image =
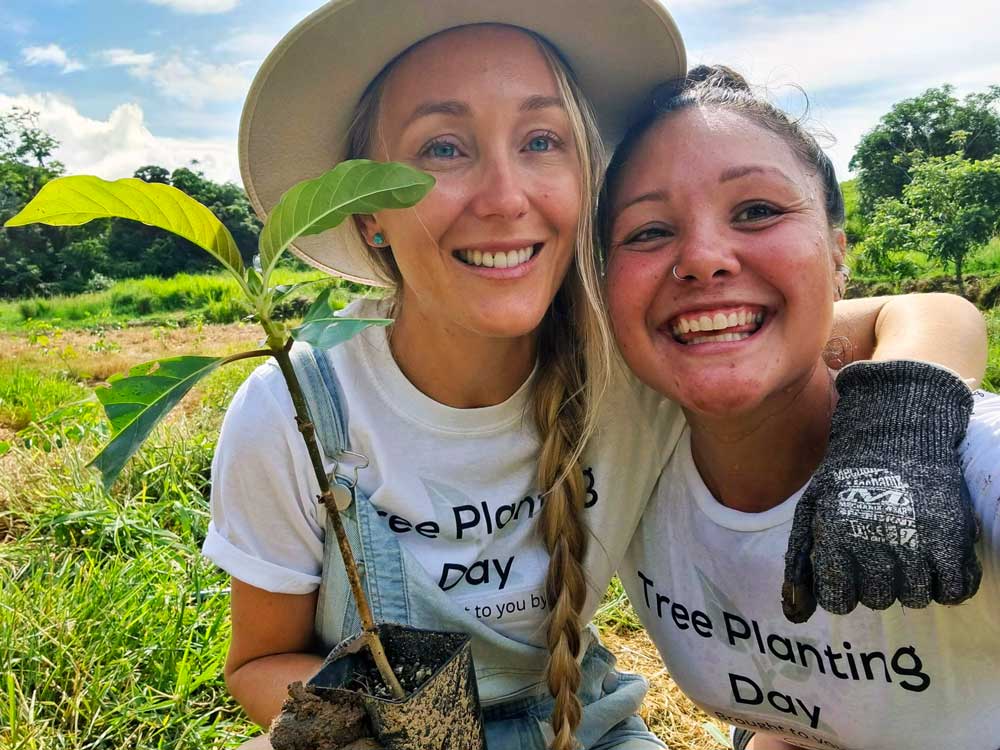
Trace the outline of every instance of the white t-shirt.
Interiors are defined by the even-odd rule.
[[[801,747],[861,750],[996,750],[1000,745],[1000,397],[977,391],[975,412],[961,450],[963,469],[983,531],[978,551],[985,572],[980,589],[975,597],[953,608],[936,605],[918,611],[895,606],[879,613],[860,606],[848,616],[834,616],[819,608],[805,624],[792,624],[783,617],[780,601],[784,554],[796,504],[802,491],[764,513],[743,513],[719,504],[707,489],[691,457],[689,432],[685,432],[650,503],[620,571],[623,584],[675,682],[708,714],[731,724],[769,733]]]
[[[499,632],[535,646],[544,644],[544,580],[548,558],[536,531],[542,501],[536,483],[538,440],[530,410],[531,378],[504,403],[486,408],[455,409],[431,400],[409,382],[391,357],[384,328],[371,328],[328,353],[347,405],[350,448],[370,458],[370,466],[359,473],[359,484],[404,546],[420,561],[431,578],[459,604]],[[294,424],[292,403],[276,365],[265,365],[254,371],[235,396],[226,415],[213,463],[212,518],[203,553],[237,579],[271,592],[308,593],[319,586],[325,530],[325,510],[317,501],[318,489],[303,441]],[[603,401],[600,428],[584,458],[588,495],[585,519],[592,531],[586,566],[591,589],[584,615],[591,617],[618,566],[657,479],[683,428],[681,411],[633,380],[621,377]],[[382,314],[376,301],[360,299],[343,312],[346,316],[371,317]]]

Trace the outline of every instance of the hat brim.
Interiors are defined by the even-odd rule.
[[[593,106],[605,141],[613,144],[623,132],[634,109],[656,83],[685,73],[685,54],[681,36],[669,14],[657,0],[430,0],[333,0],[303,20],[279,42],[258,71],[244,105],[239,134],[239,155],[242,178],[254,210],[263,218],[287,190],[300,181],[318,176],[345,158],[346,138],[356,104],[369,83],[389,61],[420,40],[447,29],[475,23],[503,23],[532,30],[553,43],[570,65],[580,85]],[[348,221],[323,235],[298,238],[291,249],[310,264],[333,274],[367,284],[385,284],[367,258],[369,251]]]

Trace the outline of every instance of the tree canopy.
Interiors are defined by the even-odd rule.
[[[960,291],[964,293],[963,266],[966,256],[976,248],[989,242],[1000,230],[1000,154],[981,160],[963,159],[962,141],[965,134],[958,133],[954,139],[958,148],[957,152],[940,157],[917,157],[911,168],[911,179],[903,188],[901,198],[885,198],[878,201],[861,250],[870,261],[881,267],[891,266],[894,257],[905,251],[918,250],[953,268]]]
[[[53,227],[38,225],[0,230],[0,298],[75,293],[100,287],[107,279],[149,275],[169,276],[181,272],[201,271],[212,267],[211,258],[190,243],[164,231],[133,222],[114,219],[75,227]],[[37,125],[37,114],[16,108],[0,115],[0,225],[21,210],[47,182],[65,172],[63,165],[52,158],[59,143]],[[241,187],[231,183],[219,184],[207,178],[193,165],[169,171],[160,165],[143,165],[133,175],[145,181],[172,185],[209,207],[231,232],[245,258],[255,251],[260,225]]]
[[[850,169],[856,172],[861,211],[867,217],[871,216],[879,199],[901,197],[904,186],[911,181],[911,171],[916,158],[924,157],[941,157],[955,152],[954,135],[959,132],[966,134],[960,148],[960,158],[974,161],[986,159],[1000,151],[1000,86],[991,86],[984,92],[970,94],[961,100],[956,97],[952,86],[946,85],[939,88],[930,88],[919,96],[898,102],[860,142],[850,162]]]

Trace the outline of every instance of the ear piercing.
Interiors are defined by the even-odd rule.
[[[373,245],[380,247],[385,244],[385,239],[384,235],[380,232],[376,232],[373,237]]]

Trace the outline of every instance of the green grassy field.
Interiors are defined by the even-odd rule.
[[[227,273],[221,272],[215,274],[197,275],[181,274],[167,279],[152,277],[116,281],[104,291],[65,297],[37,298],[0,302],[0,330],[14,330],[31,322],[53,324],[66,328],[122,325],[138,321],[148,325],[158,323],[193,324],[198,323],[228,323],[237,321],[247,315],[237,284]],[[330,282],[330,278],[317,271],[296,271],[278,268],[274,277],[277,284],[291,284],[314,280]],[[284,313],[300,316],[315,293],[304,290],[301,294],[293,296],[284,307]],[[345,298],[351,288],[351,284],[344,282]]]
[[[96,748],[197,748],[233,746],[256,733],[227,694],[221,676],[229,634],[227,578],[200,557],[199,546],[208,524],[208,483],[211,457],[225,404],[255,363],[246,361],[217,372],[192,394],[131,462],[110,495],[102,490],[96,475],[84,466],[108,435],[97,404],[90,396],[92,384],[137,362],[184,352],[229,353],[251,345],[259,336],[254,326],[180,324],[157,316],[186,309],[153,310],[143,326],[119,327],[105,323],[85,325],[67,311],[81,309],[69,299],[49,307],[45,321],[17,324],[18,304],[4,310],[15,332],[0,333],[6,355],[0,366],[0,746],[4,750],[92,750]],[[681,696],[663,671],[619,588],[612,587],[600,617],[605,636],[626,667],[650,675],[654,687],[646,704],[647,719],[673,749],[706,750],[723,746],[703,715]],[[1000,391],[1000,308],[988,313],[991,342],[989,386]],[[179,281],[181,287],[209,289],[215,281]],[[105,306],[114,296],[114,288],[103,296]]]

